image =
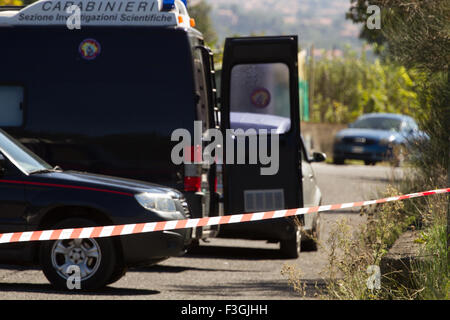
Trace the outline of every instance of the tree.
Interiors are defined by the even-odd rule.
[[[346,19],[352,20],[355,23],[364,25],[361,28],[359,38],[366,40],[370,44],[376,44],[375,48],[377,53],[380,53],[380,49],[382,45],[387,41],[380,29],[370,29],[366,27],[366,23],[369,17],[367,10],[369,5],[377,5],[379,1],[377,0],[370,0],[350,0],[350,6],[349,10],[346,14]]]
[[[379,45],[386,44],[393,58],[408,67],[425,68],[432,72],[448,70],[448,63],[450,59],[450,30],[448,22],[450,18],[450,1],[444,0],[350,0],[351,5],[346,17],[356,23],[362,24],[360,37],[371,43],[375,43]],[[377,5],[381,10],[381,29],[368,30],[366,23],[368,18],[367,9],[369,5]]]
[[[23,2],[24,1],[18,0],[0,0],[0,6],[20,6],[24,5]]]
[[[430,137],[430,142],[422,147],[419,168],[430,171],[424,172],[426,177],[436,177],[435,170],[443,170],[447,175],[450,164],[450,112],[450,89],[449,72],[450,50],[450,30],[448,22],[450,18],[450,2],[446,0],[409,0],[405,3],[399,0],[378,0],[385,9],[383,15],[383,25],[382,30],[389,45],[389,53],[395,60],[409,68],[413,68],[421,73],[420,87],[418,89],[422,112],[420,119],[421,125]]]
[[[386,59],[381,61],[377,59],[374,63],[366,59],[365,55],[359,58],[355,52],[347,50],[342,57],[323,57],[315,62],[315,81],[310,84],[315,86],[311,117],[313,121],[345,123],[351,122],[364,113],[379,112],[401,113],[411,115],[417,115],[420,110],[415,89],[416,85],[414,72],[408,71],[403,67],[393,63]]]
[[[204,35],[205,41],[209,46],[214,47],[217,42],[217,35],[214,29],[210,15],[212,8],[205,0],[201,0],[188,7],[190,16],[195,19],[196,24],[196,28]]]
[[[37,1],[38,0],[0,0],[0,6],[25,6]]]
[[[383,21],[382,31],[387,40],[391,54],[400,62],[408,67],[418,68],[429,73],[442,72],[448,72],[450,56],[450,30],[449,26],[450,14],[450,2],[447,0],[410,0],[405,3],[398,0],[378,0],[384,9],[382,17]]]

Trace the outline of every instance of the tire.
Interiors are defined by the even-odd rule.
[[[113,280],[117,281],[119,279],[117,271],[117,258],[114,244],[112,238],[98,238],[96,239],[86,239],[66,240],[46,241],[41,244],[39,254],[41,266],[44,274],[51,284],[56,288],[60,290],[71,290],[68,286],[68,282],[69,275],[65,272],[70,265],[77,265],[81,270],[80,289],[86,291],[91,291],[104,287]],[[81,227],[96,226],[97,224],[93,221],[81,218],[69,218],[58,223],[51,228],[55,229],[59,229],[75,227]],[[71,281],[72,285],[77,282]]]
[[[120,280],[126,273],[128,269],[127,267],[122,264],[124,263],[118,263],[110,278],[107,282],[106,285],[109,285],[114,283]]]
[[[289,239],[283,240],[280,241],[280,250],[282,254],[285,258],[292,259],[296,259],[299,257],[301,250],[301,233],[300,229],[296,226],[295,228],[295,232]]]
[[[337,165],[343,165],[345,161],[345,159],[336,157],[333,158],[333,163]]]
[[[193,239],[192,239],[190,243],[187,247],[187,252],[189,252],[194,251],[200,247],[200,240],[195,238]]]

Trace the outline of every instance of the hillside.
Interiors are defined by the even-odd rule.
[[[226,36],[260,34],[268,35],[291,34],[299,34],[301,46],[308,46],[313,43],[318,48],[330,49],[334,48],[343,49],[346,43],[355,48],[361,47],[362,43],[358,38],[359,26],[353,24],[345,19],[345,13],[348,9],[351,0],[247,0],[206,0],[213,8],[212,15],[214,26],[221,42]]]

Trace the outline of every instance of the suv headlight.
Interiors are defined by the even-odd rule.
[[[166,194],[153,193],[146,192],[135,195],[135,197],[139,204],[146,209],[149,210],[161,213],[173,213],[177,211],[175,202],[170,195]]]
[[[387,138],[384,138],[380,139],[380,145],[388,145],[392,143],[395,139],[395,136],[391,136]]]

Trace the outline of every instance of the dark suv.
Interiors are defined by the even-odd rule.
[[[175,190],[134,180],[122,179],[73,171],[64,171],[57,167],[53,168],[3,131],[0,129],[0,234],[13,232],[138,223],[185,219],[189,217],[186,203],[181,193]],[[93,239],[65,240],[0,244],[0,262],[14,264],[40,264],[48,280],[58,288],[65,289],[69,276],[68,268],[74,265],[79,266],[81,289],[95,289],[119,280],[130,266],[154,264],[171,256],[177,256],[183,253],[191,238],[192,228],[174,231],[163,231],[125,236]]]

